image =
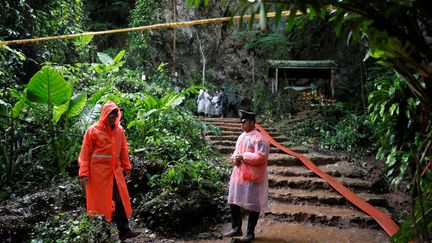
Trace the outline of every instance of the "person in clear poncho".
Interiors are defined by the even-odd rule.
[[[199,92],[199,93],[197,101],[198,105],[197,110],[198,116],[205,116],[205,102],[204,91],[202,88]]]
[[[204,111],[205,117],[211,117],[212,107],[212,102],[211,104],[212,97],[208,92],[207,88],[206,90],[205,88],[203,96],[204,98]]]
[[[219,92],[220,91],[216,90],[213,97],[212,96],[211,102],[212,106],[211,117],[219,117],[222,113],[222,107],[220,105],[220,97]]]
[[[229,187],[228,203],[230,203],[232,220],[232,230],[224,235],[226,237],[242,236],[242,222],[240,208],[243,208],[249,211],[248,223],[246,234],[239,240],[242,242],[251,242],[255,237],[254,231],[261,211],[267,207],[268,199],[268,179],[267,164],[269,152],[269,143],[261,133],[255,129],[255,113],[240,110],[240,116],[241,126],[244,132],[238,138],[234,152],[230,159],[233,166],[233,170],[230,178]]]

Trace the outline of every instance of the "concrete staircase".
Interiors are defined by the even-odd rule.
[[[388,242],[388,236],[372,218],[356,208],[348,201],[307,168],[296,158],[286,154],[272,146],[268,162],[269,180],[269,208],[261,216],[256,231],[257,238],[254,242]],[[386,212],[387,203],[383,196],[375,192],[373,183],[366,179],[366,171],[339,157],[331,156],[318,153],[301,146],[295,146],[293,142],[287,140],[283,134],[272,128],[261,124],[270,135],[277,141],[290,149],[303,154],[311,160],[324,171],[342,183],[368,202]],[[207,122],[217,126],[221,129],[221,136],[210,134],[206,135],[210,144],[228,157],[234,151],[236,140],[242,131],[238,118],[202,118]],[[247,217],[244,217],[243,232],[247,224]],[[222,230],[230,229],[230,224],[226,224]],[[221,241],[227,242],[228,238]]]

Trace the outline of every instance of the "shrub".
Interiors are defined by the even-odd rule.
[[[367,115],[363,115],[349,114],[337,123],[332,130],[326,130],[322,129],[320,132],[323,137],[321,144],[323,147],[335,150],[345,150],[349,152],[355,152],[359,150],[365,149],[367,150],[373,142],[373,138],[374,130],[369,119]]]
[[[34,229],[31,242],[98,242],[113,242],[111,239],[112,232],[111,231],[111,224],[106,221],[103,217],[99,216],[98,217],[88,216],[83,212],[72,211],[68,213],[64,212],[59,213],[53,216],[51,220],[39,223],[37,223]]]
[[[142,219],[149,228],[160,231],[165,234],[167,233],[180,235],[181,234],[194,234],[191,230],[193,228],[197,231],[204,230],[208,230],[208,223],[214,224],[221,221],[225,214],[224,211],[226,207],[226,188],[219,182],[213,186],[210,190],[199,190],[191,188],[188,190],[177,190],[169,188],[158,187],[158,191],[151,192],[142,197],[136,209],[137,217]]]

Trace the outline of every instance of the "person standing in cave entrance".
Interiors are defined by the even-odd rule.
[[[258,221],[260,211],[267,207],[268,199],[268,179],[267,164],[269,152],[269,143],[263,135],[255,129],[255,122],[256,113],[240,110],[240,121],[243,132],[239,137],[236,143],[235,151],[229,160],[233,166],[233,170],[230,178],[229,187],[228,203],[230,204],[232,220],[232,228],[230,232],[224,234],[224,237],[233,237],[242,235],[242,228],[241,207],[249,211],[248,222],[246,234],[241,237],[240,242],[251,242],[255,237],[255,227]]]
[[[88,215],[104,215],[106,221],[111,222],[113,210],[114,212],[116,225],[119,232],[119,237],[121,241],[138,236],[141,233],[130,230],[128,219],[132,214],[132,209],[128,191],[126,181],[130,179],[131,171],[131,164],[128,157],[128,146],[123,127],[119,124],[121,119],[121,112],[119,108],[115,103],[108,101],[103,107],[100,117],[98,122],[89,127],[85,133],[79,158],[79,172],[80,184],[86,189],[86,202]],[[113,209],[113,203],[115,203],[115,207]]]
[[[238,112],[240,104],[240,95],[238,91],[235,91],[232,97],[231,96],[231,101],[228,106],[228,113],[233,114],[238,114]]]
[[[204,113],[205,117],[211,117],[212,109],[212,102],[211,104],[212,96],[208,93],[208,89],[205,89],[204,92],[204,105],[205,103]]]
[[[211,101],[212,106],[211,117],[219,117],[221,115],[222,109],[220,106],[220,97],[219,90],[215,90],[215,92],[211,100]]]
[[[228,102],[228,98],[226,94],[224,92],[224,88],[221,88],[219,94],[219,101],[221,109],[221,118],[226,117],[229,103]]]
[[[200,116],[205,116],[205,103],[204,90],[202,89],[200,89],[197,101],[197,115]]]

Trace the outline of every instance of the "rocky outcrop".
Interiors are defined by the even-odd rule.
[[[175,69],[179,74],[181,79],[194,78],[201,81],[203,63],[202,52],[206,60],[206,80],[213,86],[220,86],[231,92],[238,91],[241,99],[252,98],[252,89],[258,85],[262,88],[268,88],[267,68],[266,61],[271,58],[275,58],[273,54],[256,51],[253,53],[245,47],[246,39],[236,37],[239,31],[248,31],[247,27],[242,29],[238,28],[238,22],[229,27],[227,23],[212,23],[210,24],[176,28]],[[362,69],[361,65],[365,52],[364,48],[358,43],[347,45],[348,29],[336,38],[333,25],[320,20],[316,20],[297,27],[293,33],[287,33],[293,42],[291,50],[279,59],[309,60],[332,59],[340,67],[337,72],[337,80],[336,95],[357,98],[361,95]],[[176,21],[185,21],[229,16],[229,9],[236,1],[210,1],[210,6],[188,9],[184,0],[175,0]],[[174,29],[169,29],[151,31],[151,35],[156,51],[152,58],[155,66],[163,62],[168,62],[171,70],[173,69],[173,49]],[[173,1],[164,0],[160,5],[165,7],[159,10],[157,23],[174,22]],[[269,20],[269,33],[276,32],[273,21]],[[284,22],[277,29],[284,29]],[[251,81],[254,74],[255,84]],[[254,66],[255,71],[251,72]]]
[[[175,59],[175,68],[181,78],[197,77],[201,79],[204,55],[206,63],[206,80],[218,85],[223,86],[226,84],[238,84],[247,83],[252,78],[252,56],[248,54],[244,47],[244,43],[235,40],[233,34],[238,28],[228,28],[226,23],[213,23],[211,24],[177,28],[175,36],[176,40]],[[188,10],[184,1],[178,0],[176,6],[176,21],[185,21],[212,18],[226,16],[229,6],[233,5],[229,2],[224,4],[217,1],[211,1],[210,6],[205,8],[193,9]],[[151,37],[155,42],[155,46],[157,53],[155,60],[156,64],[162,62],[168,62],[172,70],[173,67],[173,50],[174,30],[165,30],[152,31]],[[174,17],[172,5],[172,1],[163,1],[162,6],[171,6],[165,8],[160,16],[160,22],[174,22]]]

